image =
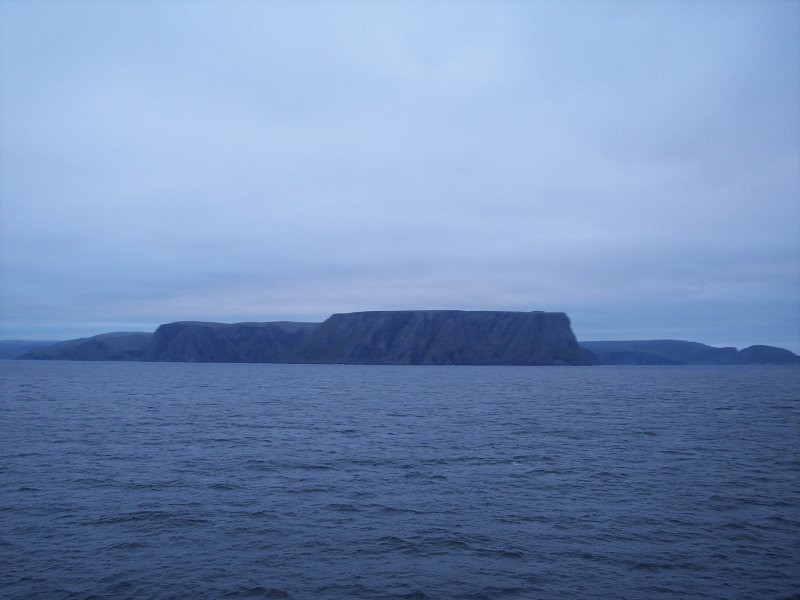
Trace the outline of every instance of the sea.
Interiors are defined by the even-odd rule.
[[[650,366],[535,367],[395,366],[0,361],[0,597],[7,599],[595,599],[800,599],[800,368],[775,366]]]

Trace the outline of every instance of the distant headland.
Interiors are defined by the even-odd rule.
[[[118,332],[54,343],[0,342],[0,350],[6,358],[45,360],[337,364],[403,365],[556,365],[637,364],[800,364],[800,357],[784,349],[767,346],[751,346],[740,351],[735,348],[717,348],[694,342],[671,340],[578,342],[566,314],[559,312],[464,311],[454,310],[414,310],[410,311],[375,311],[335,314],[321,323],[297,322],[252,322],[232,324],[188,321],[163,324],[153,333],[137,332]]]

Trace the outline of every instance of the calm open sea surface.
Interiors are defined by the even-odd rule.
[[[0,367],[0,596],[7,598],[292,598],[296,599],[729,598],[800,598],[800,367],[404,367],[220,364],[0,362]]]

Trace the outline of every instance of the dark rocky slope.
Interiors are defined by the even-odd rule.
[[[197,362],[253,362],[270,363],[287,362],[287,357],[294,354],[297,348],[319,324],[288,322],[226,324],[201,322],[179,322],[162,325],[156,330],[149,348],[141,359],[149,361]]]
[[[317,328],[291,358],[292,362],[371,364],[519,365],[591,364],[594,357],[582,351],[571,329],[568,317],[562,313],[440,310],[436,311],[375,311],[333,315]]]

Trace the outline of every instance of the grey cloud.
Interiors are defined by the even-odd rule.
[[[797,6],[789,3],[554,2],[394,3],[308,2],[28,3],[2,2],[2,216],[3,327],[17,336],[47,321],[53,330],[137,322],[146,327],[180,317],[226,320],[321,317],[333,311],[375,308],[568,309],[584,337],[627,331],[640,338],[672,331],[703,341],[738,344],[778,341],[799,350],[800,165]]]

